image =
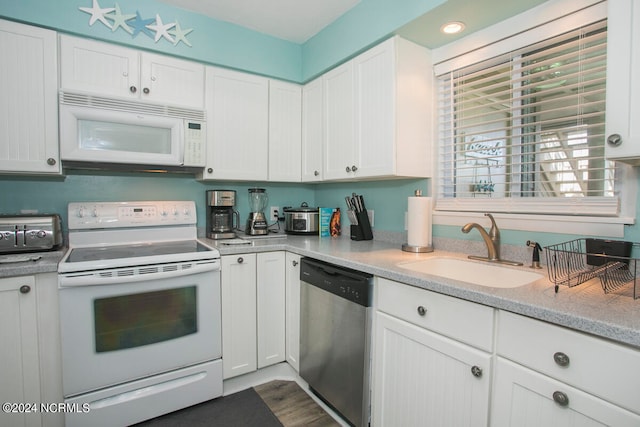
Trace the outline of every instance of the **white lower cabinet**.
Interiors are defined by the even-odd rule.
[[[499,311],[497,327],[495,382],[492,404],[492,426],[530,425],[595,425],[640,426],[640,373],[637,368],[640,364],[640,351],[602,339],[565,328],[504,311]]]
[[[491,373],[491,354],[460,341],[459,339],[477,341],[484,347],[492,346],[493,309],[387,280],[378,278],[376,287],[378,310],[375,315],[373,369],[372,426],[486,426],[488,422]],[[488,334],[473,337],[464,331],[466,325],[487,330]],[[458,318],[452,324],[449,319]]]
[[[286,256],[286,295],[285,299],[286,305],[286,360],[297,372],[299,371],[300,313],[300,262],[301,256],[287,251]]]
[[[284,251],[221,256],[223,363],[223,377],[226,379],[254,371],[259,368],[284,361],[285,357],[285,282]]]
[[[44,274],[35,276],[23,276],[0,279],[0,339],[2,343],[0,347],[0,402],[19,405],[0,412],[0,426],[63,426],[62,415],[55,413],[41,413],[39,404],[56,403],[62,402],[62,387],[59,338],[57,314],[57,274]]]
[[[273,252],[257,253],[257,260],[257,344],[258,369],[285,361],[285,251]]]

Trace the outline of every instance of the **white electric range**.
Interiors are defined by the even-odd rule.
[[[222,394],[220,257],[219,251],[198,240],[196,207],[194,201],[70,202],[68,209],[69,249],[59,264],[58,272],[63,370],[63,389],[66,403],[77,410],[65,413],[67,426],[125,426],[217,397]]]

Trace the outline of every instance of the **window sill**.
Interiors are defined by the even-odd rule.
[[[614,238],[624,238],[624,225],[635,223],[635,218],[627,217],[590,217],[559,215],[542,215],[522,214],[492,213],[498,225],[501,230],[511,230],[554,233],[595,236]],[[484,214],[475,212],[433,211],[433,225],[442,225],[462,226],[469,222],[484,223]]]

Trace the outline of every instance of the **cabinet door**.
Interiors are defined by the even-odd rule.
[[[323,124],[323,79],[319,78],[304,86],[302,90],[302,99],[303,103],[302,112],[302,181],[309,182],[320,181],[324,178],[322,174],[323,168],[323,137],[324,133]]]
[[[256,325],[256,254],[243,254],[241,255],[230,255],[221,257],[222,324],[223,350],[223,375],[225,379],[257,370],[256,357],[257,352],[256,341],[257,334]]]
[[[140,84],[141,98],[161,104],[185,106],[200,110],[204,109],[204,65],[194,62],[148,53],[141,53]]]
[[[353,63],[350,61],[329,72],[324,75],[324,138],[323,175],[324,179],[344,179],[353,177],[352,169],[354,165],[354,110],[353,87]]]
[[[56,34],[51,31],[7,21],[0,20],[0,50],[4,59],[0,62],[0,128],[0,171],[22,173],[43,173],[60,174],[58,146],[57,87],[57,53]]]
[[[207,163],[203,179],[268,180],[268,79],[261,77],[213,67],[208,67],[206,71],[206,95],[208,132],[207,133]]]
[[[395,52],[392,38],[360,55],[354,59],[355,87],[354,93],[355,99],[355,164],[357,168],[354,175],[358,177],[393,175],[395,164],[395,83]]]
[[[640,416],[622,409],[602,400],[531,370],[498,357],[495,369],[495,381],[492,402],[491,425],[496,427],[509,426],[598,426],[602,425],[621,426],[640,426]]]
[[[0,377],[2,381],[0,388],[0,402],[27,403],[31,404],[40,402],[40,377],[38,347],[38,336],[35,289],[35,280],[32,275],[5,279],[0,279],[0,339],[2,343],[0,347]],[[39,412],[25,413],[21,411],[14,413],[2,411],[0,415],[0,425],[13,426],[41,426],[41,417]]]
[[[491,355],[382,313],[378,312],[376,316],[373,385],[372,426],[486,426],[488,422],[489,396],[491,373]]]
[[[72,90],[93,93],[105,96],[112,96],[138,99],[142,90],[139,79],[139,52],[133,49],[90,40],[60,35],[60,82],[62,90]]]
[[[300,255],[286,252],[286,308],[285,312],[286,316],[286,360],[298,373],[299,369],[299,359],[300,303]]]
[[[269,182],[301,182],[301,174],[302,101],[301,86],[289,83],[272,80],[269,83],[269,139],[268,143],[269,151],[268,159],[269,163]]]
[[[636,165],[640,165],[640,124],[637,119],[640,114],[640,82],[637,78],[640,68],[640,4],[635,0],[608,1],[607,58],[606,115],[606,136],[619,135],[621,143],[617,145],[605,144],[605,154],[608,159],[617,160]]]
[[[281,362],[285,360],[285,252],[280,251],[276,252],[257,253],[257,345],[258,369]]]

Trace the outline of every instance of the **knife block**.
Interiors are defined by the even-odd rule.
[[[350,230],[351,232],[351,240],[361,241],[362,240],[373,240],[373,235],[367,211],[364,210],[359,212],[355,212],[356,217],[358,221],[358,224],[351,224]]]

